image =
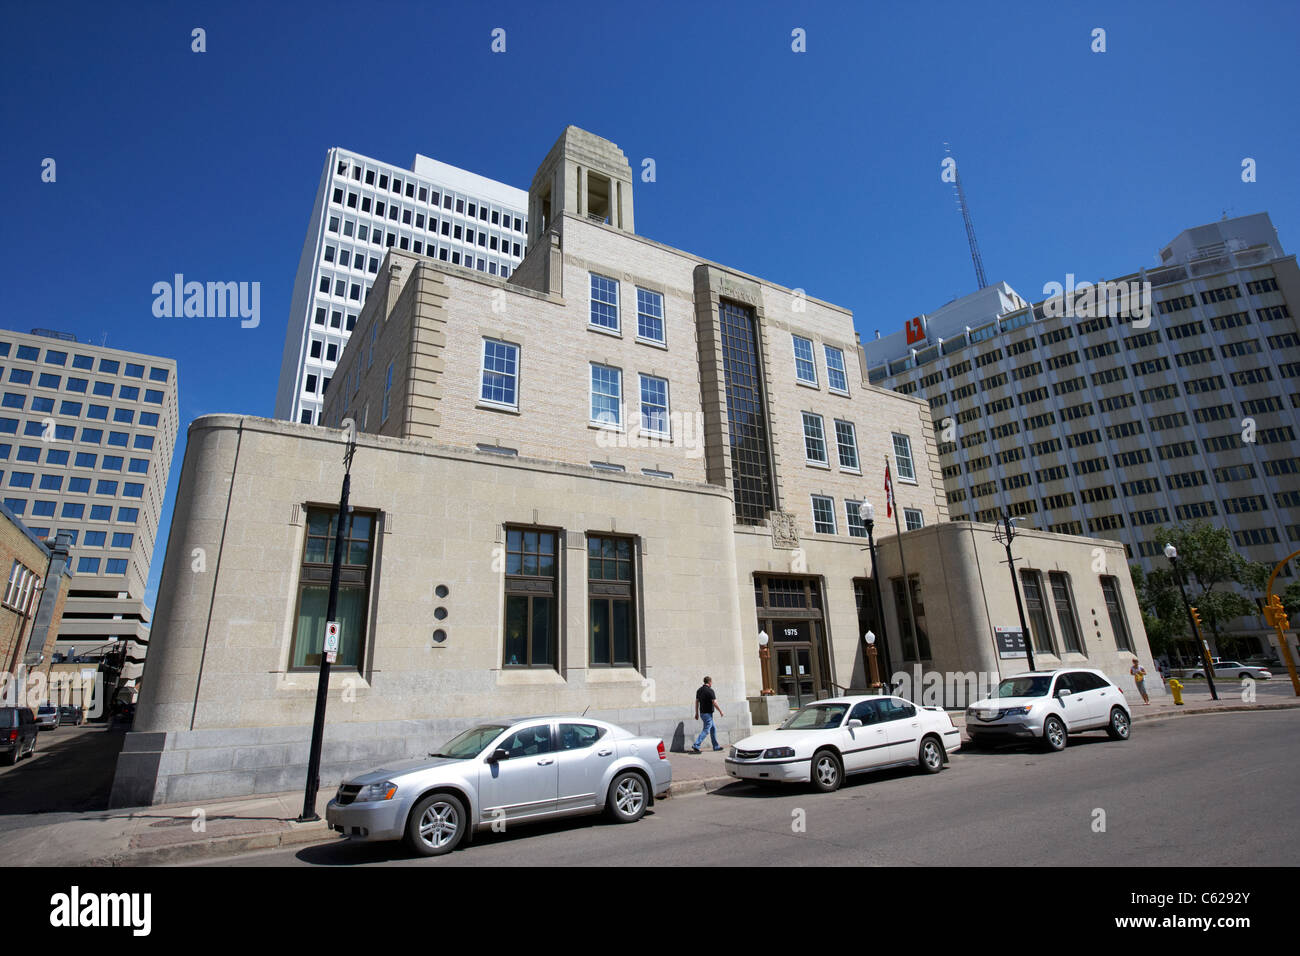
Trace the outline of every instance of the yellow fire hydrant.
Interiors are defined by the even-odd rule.
[[[1183,686],[1181,682],[1174,678],[1170,678],[1167,683],[1169,689],[1174,699],[1175,705],[1184,705],[1181,692]]]

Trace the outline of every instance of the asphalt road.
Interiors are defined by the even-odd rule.
[[[1187,717],[1136,724],[1130,741],[1112,742],[1103,733],[1074,737],[1065,751],[1054,755],[1016,746],[991,752],[963,751],[937,776],[899,769],[854,777],[836,794],[822,795],[799,789],[771,792],[738,782],[715,792],[661,801],[640,823],[624,826],[589,818],[519,827],[504,834],[479,833],[470,847],[436,859],[411,858],[399,844],[350,844],[343,841],[246,855],[201,865],[429,866],[700,865],[989,865],[1002,866],[1065,865],[1294,865],[1300,858],[1300,836],[1291,819],[1300,785],[1300,710]]]
[[[122,748],[126,730],[122,724],[88,723],[80,726],[67,725],[39,732],[35,752],[12,766],[0,767],[0,832],[36,825],[44,825],[64,819],[80,819],[84,812],[107,809],[117,757]]]

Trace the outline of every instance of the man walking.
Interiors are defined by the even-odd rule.
[[[725,716],[721,708],[716,701],[716,695],[712,687],[711,677],[705,676],[701,687],[696,691],[695,718],[703,721],[702,728],[691,749],[691,753],[700,753],[700,744],[704,741],[705,737],[711,735],[714,752],[724,749],[719,743],[714,718],[715,709],[718,716]]]
[[[1144,681],[1146,673],[1145,669],[1139,663],[1138,659],[1134,658],[1130,670],[1131,675],[1134,677],[1137,689],[1141,695],[1145,704],[1149,704],[1149,698],[1144,685]]]

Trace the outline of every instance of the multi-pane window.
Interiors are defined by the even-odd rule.
[[[591,293],[590,310],[590,325],[614,331],[619,330],[618,301],[618,280],[591,273],[590,278]]]
[[[591,422],[616,427],[622,426],[621,407],[621,371],[616,368],[591,363]]]
[[[759,366],[755,320],[752,309],[725,301],[720,304],[719,312],[732,469],[732,487],[737,521],[742,524],[755,525],[766,520],[774,501],[769,454],[769,441]]]
[[[632,538],[590,534],[588,538],[588,589],[590,605],[589,630],[590,661],[592,665],[631,666],[636,665],[636,620],[634,610],[634,571]]]
[[[891,579],[893,593],[899,624],[904,659],[909,661],[930,660],[932,656],[925,621],[925,612],[920,581],[918,575],[910,575],[912,615],[915,619],[917,633],[914,639],[908,612],[907,598],[903,586],[903,581],[901,577]]]
[[[1049,578],[1058,619],[1066,650],[1075,653],[1083,653],[1081,636],[1076,619],[1067,575],[1061,572],[1049,572]]]
[[[1117,648],[1122,651],[1133,652],[1133,646],[1121,601],[1117,579],[1111,576],[1101,576],[1100,581]]]
[[[859,470],[859,461],[856,441],[855,426],[850,422],[835,419],[835,428],[838,448],[839,462],[841,468],[855,472]]]
[[[892,438],[895,456],[897,476],[900,480],[915,481],[915,474],[909,436],[893,432]]]
[[[532,528],[506,527],[505,613],[503,667],[554,667],[557,661],[557,532]]]
[[[817,385],[817,378],[813,347],[812,341],[796,335],[792,337],[797,381],[814,386]]]
[[[868,536],[865,525],[859,513],[861,502],[846,499],[845,503],[846,513],[846,526],[851,537],[859,537],[864,538]]]
[[[807,461],[824,464],[828,462],[822,417],[813,413],[803,412],[802,414],[806,457]]]
[[[1050,623],[1043,597],[1041,574],[1037,571],[1025,569],[1020,572],[1021,584],[1035,652],[1055,654]]]
[[[381,423],[386,422],[389,414],[390,395],[393,377],[393,363],[390,363],[387,370],[382,402]]]
[[[910,531],[919,529],[924,526],[923,514],[919,509],[904,509],[904,522],[906,530]]]
[[[641,374],[640,379],[641,405],[641,431],[665,437],[670,435],[669,416],[668,387],[667,380]]]
[[[659,293],[637,287],[638,324],[638,337],[662,344],[665,340],[663,309],[663,296]]]
[[[295,632],[290,654],[290,669],[314,668],[320,665],[327,615],[332,565],[338,528],[337,509],[307,508],[306,538],[299,576]],[[341,559],[340,581],[335,618],[339,625],[339,645],[335,664],[360,669],[363,662],[375,517],[373,513],[351,511],[345,523]]]
[[[832,391],[848,393],[848,383],[844,359],[844,352],[840,349],[825,344],[824,348],[828,377],[828,385]]]
[[[481,391],[481,401],[514,408],[518,406],[518,364],[519,346],[492,339],[484,339]]]
[[[815,533],[832,534],[837,534],[836,528],[833,499],[827,496],[811,495],[814,527]]]

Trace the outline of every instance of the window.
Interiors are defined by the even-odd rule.
[[[771,476],[767,427],[759,367],[755,319],[752,309],[723,300],[719,307],[728,425],[731,438],[732,488],[737,522],[753,526],[766,520],[774,502],[774,491]]]
[[[125,575],[127,568],[127,559],[107,559],[105,563],[105,573],[112,575]]]
[[[508,526],[506,530],[505,614],[503,649],[503,667],[554,667],[557,662],[557,532]]]
[[[856,446],[855,426],[850,422],[835,419],[835,426],[840,467],[845,470],[857,472],[859,468],[858,452]]]
[[[1118,579],[1110,576],[1101,576],[1100,581],[1117,648],[1122,651],[1130,652],[1134,650],[1119,593]]]
[[[112,547],[117,548],[129,548],[133,546],[134,534],[127,532],[118,532],[113,534],[112,541]],[[332,551],[331,553],[331,561],[332,559]]]
[[[806,460],[813,463],[828,464],[828,460],[822,421],[821,416],[812,413],[802,412]]]
[[[101,562],[101,558],[83,557],[78,560],[77,571],[78,574],[94,574],[98,573]]]
[[[1037,571],[1025,569],[1020,572],[1021,586],[1024,597],[1025,606],[1035,651],[1041,653],[1056,654],[1049,621],[1043,599],[1041,574]]]
[[[663,296],[659,293],[637,287],[638,318],[638,337],[658,343],[665,343],[665,334],[663,312]]]
[[[832,534],[837,534],[834,511],[834,502],[832,498],[824,496],[811,495],[814,527],[815,533]]]
[[[904,509],[904,521],[906,530],[910,531],[920,529],[924,525],[923,514],[919,509]]]
[[[123,496],[133,498],[142,498],[144,487],[142,483],[127,482],[123,484]]]
[[[912,482],[916,481],[910,444],[910,438],[903,434],[893,433],[892,437],[896,462],[897,477],[901,480]]]
[[[634,610],[634,591],[633,542],[630,538],[588,535],[588,589],[590,605],[589,629],[590,661],[592,665],[636,666],[636,622]]]
[[[670,435],[668,389],[667,380],[644,375],[640,375],[641,397],[641,431],[666,438]]]
[[[68,491],[71,493],[83,493],[88,494],[90,491],[90,478],[82,477],[71,477],[69,480],[69,486]]]
[[[591,363],[591,419],[592,423],[621,428],[622,424],[621,411],[621,373],[619,369]]]
[[[101,547],[105,544],[106,533],[101,531],[85,531],[84,546],[89,547]]]
[[[385,385],[382,402],[381,415],[381,424],[387,421],[389,410],[390,395],[393,376],[393,363],[390,363],[387,368]]]
[[[816,386],[817,378],[812,341],[796,335],[793,339],[794,355],[797,381],[801,383]]]
[[[904,659],[909,661],[930,660],[932,656],[925,623],[925,614],[919,577],[915,575],[910,575],[912,611],[915,618],[917,635],[913,637],[906,596],[904,591],[902,578],[892,578],[891,581],[899,625]]]
[[[591,299],[589,324],[592,326],[617,332],[619,328],[618,305],[618,281],[593,273],[590,276]]]
[[[317,668],[321,660],[337,524],[337,509],[307,508],[304,551],[299,573],[295,629],[290,656],[290,669]],[[335,619],[339,624],[339,643],[336,665],[361,669],[364,658],[365,629],[367,618],[369,579],[373,548],[374,514],[355,510],[349,516],[345,524],[339,587]]]
[[[861,502],[846,499],[845,503],[846,513],[846,526],[851,537],[868,538],[865,524],[859,514]]]
[[[831,390],[848,394],[848,384],[844,360],[844,355],[841,349],[825,345],[824,349],[828,376],[828,384]]]
[[[134,522],[138,520],[139,510],[136,508],[121,507],[118,509],[117,522]]]
[[[1074,611],[1068,576],[1061,572],[1049,572],[1049,578],[1058,619],[1064,640],[1065,647],[1068,652],[1084,653],[1081,637]]]
[[[111,520],[112,512],[112,507],[108,505],[91,505],[89,520],[98,520],[107,521]]]

